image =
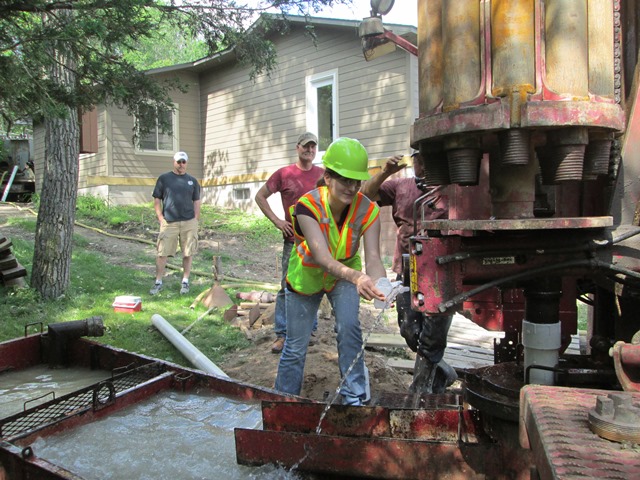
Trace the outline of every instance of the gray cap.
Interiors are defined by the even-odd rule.
[[[316,136],[316,135],[310,132],[306,132],[302,134],[298,137],[297,145],[298,144],[302,146],[306,146],[309,142],[313,142],[318,145],[318,140]]]

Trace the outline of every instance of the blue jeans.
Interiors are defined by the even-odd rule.
[[[281,287],[276,296],[274,320],[274,331],[277,337],[286,337],[286,316],[285,299],[286,279],[288,268],[290,255],[294,245],[294,243],[285,241],[283,244],[283,248],[281,266],[282,270]],[[317,331],[317,316],[314,324],[313,331]]]
[[[274,389],[299,396],[301,389],[308,344],[320,303],[325,293],[321,292],[310,296],[302,295],[286,289],[287,337],[279,362]],[[335,330],[337,335],[338,353],[338,360],[341,378],[344,378],[347,371],[361,350],[363,343],[359,319],[359,307],[360,299],[354,284],[340,279],[331,292],[326,293],[334,312],[336,320]],[[343,404],[354,405],[361,405],[367,398],[368,387],[364,361],[361,355],[341,386],[340,393],[343,398]]]

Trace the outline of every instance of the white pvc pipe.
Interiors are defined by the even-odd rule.
[[[4,202],[8,196],[11,187],[16,175],[18,168],[16,164],[13,168],[10,178],[7,183],[5,188],[4,191],[1,201]]]
[[[151,319],[153,324],[180,352],[195,366],[204,372],[220,376],[225,378],[229,378],[227,375],[183,336],[160,315],[154,314]]]
[[[522,337],[522,343],[524,347],[524,363],[525,369],[532,365],[538,365],[552,368],[557,366],[559,358],[559,350],[561,346],[561,326],[560,322],[549,324],[541,324],[530,322],[523,320]],[[548,385],[554,385],[554,379],[555,375],[553,371],[531,368],[529,378],[529,383],[533,384]]]

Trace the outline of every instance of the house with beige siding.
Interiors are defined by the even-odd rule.
[[[178,77],[190,86],[187,93],[177,92],[172,98],[177,108],[172,115],[173,136],[156,132],[136,144],[133,140],[134,119],[121,110],[99,106],[93,111],[94,121],[85,119],[85,124],[96,124],[91,133],[95,139],[94,153],[80,155],[79,194],[101,195],[114,205],[149,202],[156,177],[172,168],[172,155],[177,150],[185,150],[190,158],[188,172],[200,180],[203,190],[203,203],[259,212],[253,198],[268,176],[277,169],[295,161],[295,143],[300,132],[313,131],[320,139],[317,161],[321,162],[322,152],[333,139],[342,136],[358,138],[368,150],[371,166],[381,165],[390,154],[410,153],[409,138],[410,128],[418,114],[418,59],[404,50],[387,44],[387,53],[370,61],[365,60],[362,41],[358,34],[359,21],[301,17],[289,17],[291,28],[286,35],[277,34],[272,38],[277,52],[277,67],[269,74],[250,79],[250,68],[239,64],[232,49],[195,62],[157,69],[148,73],[160,77]],[[412,26],[384,25],[387,29],[416,44],[416,28]],[[42,132],[35,131],[35,163],[42,165],[43,145]],[[279,194],[269,198],[275,212],[281,211]],[[312,24],[315,34],[314,40],[306,33],[308,24]]]

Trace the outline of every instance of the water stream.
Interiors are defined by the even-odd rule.
[[[332,395],[327,398],[326,404],[320,416],[315,432],[319,436],[322,431],[322,423],[334,402],[338,396],[341,388],[350,372],[358,361],[364,354],[368,339],[374,330],[378,327],[385,312],[391,305],[394,301],[397,295],[403,292],[404,287],[401,285],[396,285],[387,296],[385,301],[381,308],[380,312],[364,336],[361,349],[347,370],[344,376]],[[309,446],[305,445],[305,455],[291,467],[291,471],[294,471],[307,459],[311,452]]]

